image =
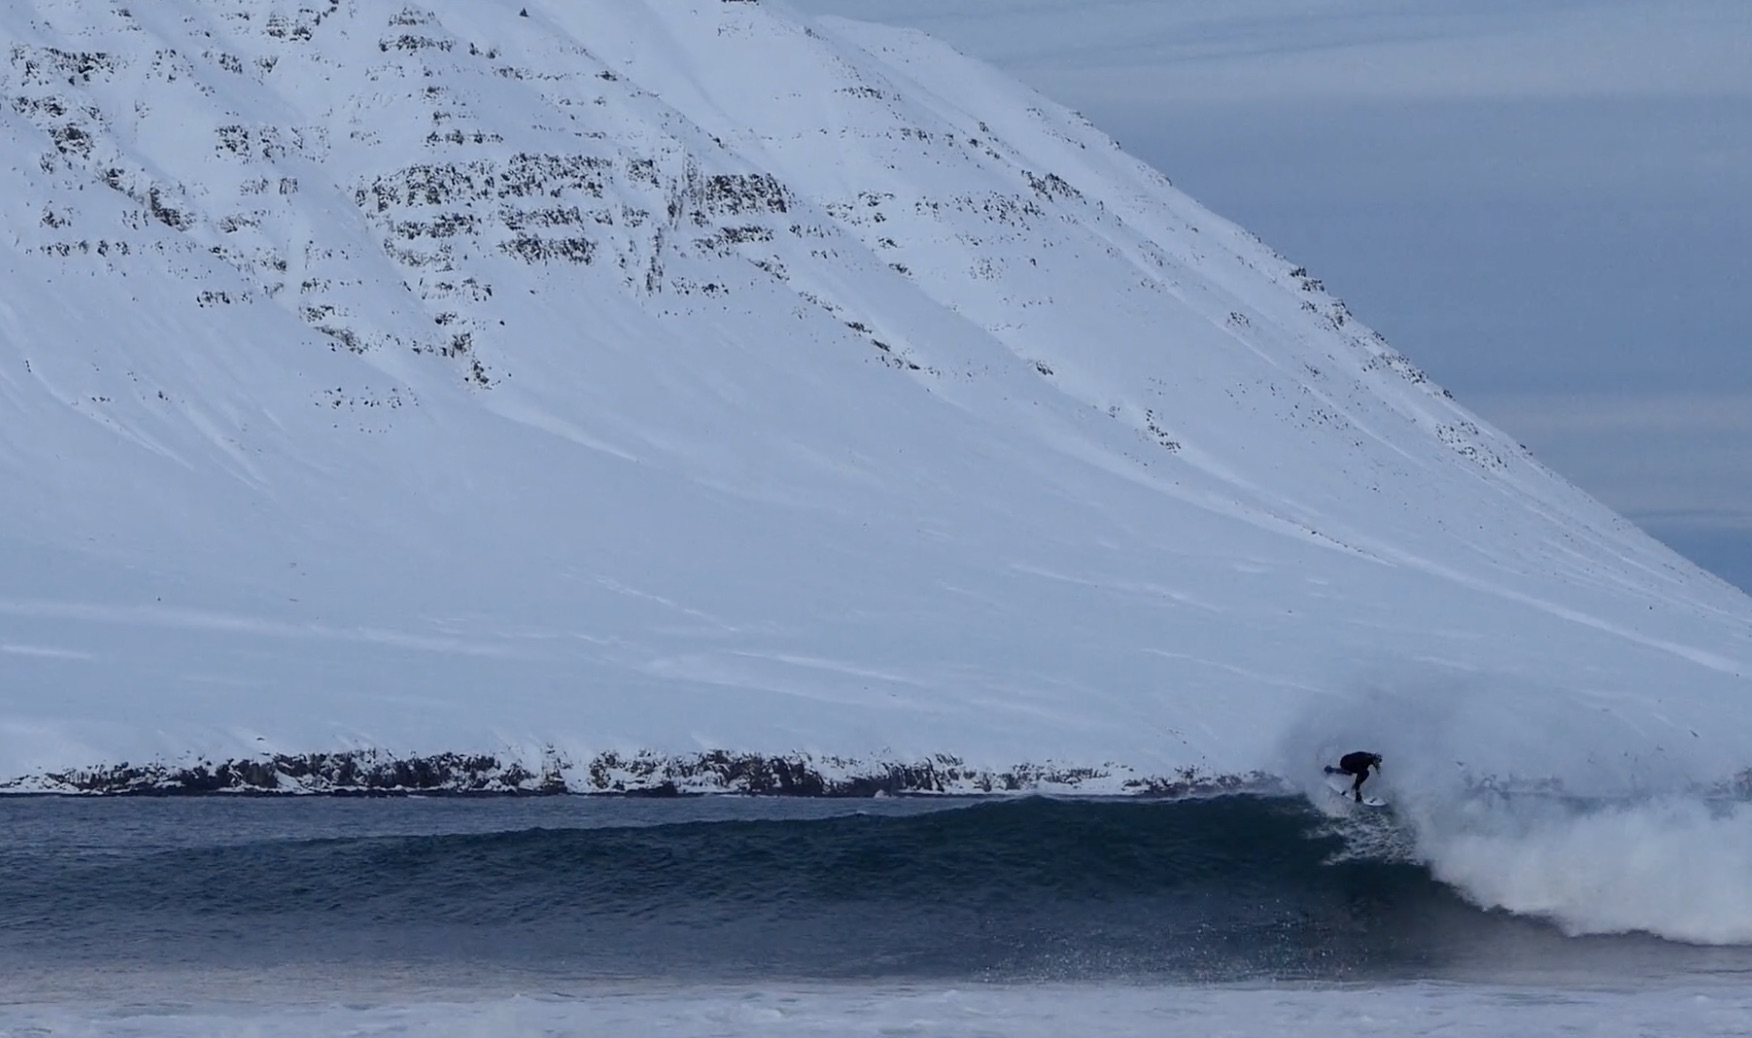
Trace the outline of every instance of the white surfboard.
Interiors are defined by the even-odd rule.
[[[1326,784],[1331,791],[1342,798],[1353,802],[1351,791],[1353,777],[1342,773],[1327,773],[1326,778]],[[1365,796],[1361,802],[1362,806],[1378,808],[1387,806],[1385,801],[1378,797],[1372,796]]]

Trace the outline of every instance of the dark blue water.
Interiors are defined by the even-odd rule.
[[[1364,980],[1494,976],[1522,979],[1533,970],[1626,974],[1745,969],[1743,950],[1690,949],[1642,937],[1570,939],[1543,922],[1480,910],[1401,855],[1358,853],[1394,824],[1385,812],[1356,823],[1374,832],[1344,831],[1293,798],[1234,797],[1167,803],[1050,800],[837,802],[714,798],[689,800],[0,799],[0,971],[129,965],[176,968],[453,966],[460,963],[581,978],[1087,980],[1091,979]]]

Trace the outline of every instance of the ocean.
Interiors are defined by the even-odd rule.
[[[1294,797],[1232,796],[1198,800],[622,798],[4,798],[0,813],[0,1035],[1043,1035],[1494,1034],[1752,1035],[1752,947],[1687,945],[1640,934],[1570,936],[1544,919],[1479,908],[1430,874],[1391,810],[1325,814]]]

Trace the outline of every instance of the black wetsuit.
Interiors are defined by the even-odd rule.
[[[1379,768],[1381,759],[1380,755],[1362,751],[1356,751],[1340,757],[1338,772],[1354,776],[1351,792],[1356,800],[1360,802],[1362,798],[1360,791],[1363,784],[1369,776],[1370,767]]]

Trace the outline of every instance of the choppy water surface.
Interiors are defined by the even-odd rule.
[[[888,800],[849,802],[728,799],[358,800],[0,799],[0,1001],[40,1033],[53,1033],[83,1006],[176,1008],[345,1001],[366,1005],[511,998],[621,998],[623,1006],[681,1006],[704,990],[839,992],[980,990],[1125,989],[1135,1001],[1151,991],[1291,985],[1304,992],[1419,989],[1422,1000],[1474,986],[1527,987],[1574,1002],[1575,991],[1651,997],[1681,988],[1741,990],[1752,976],[1752,949],[1691,947],[1644,936],[1568,937],[1546,922],[1473,907],[1415,861],[1389,812],[1328,819],[1293,798],[1232,797],[1186,802]],[[551,1001],[499,1012],[564,1016]],[[1684,1004],[1704,1014],[1719,1008],[1706,993]],[[1027,1033],[1032,1010],[999,1033]]]

